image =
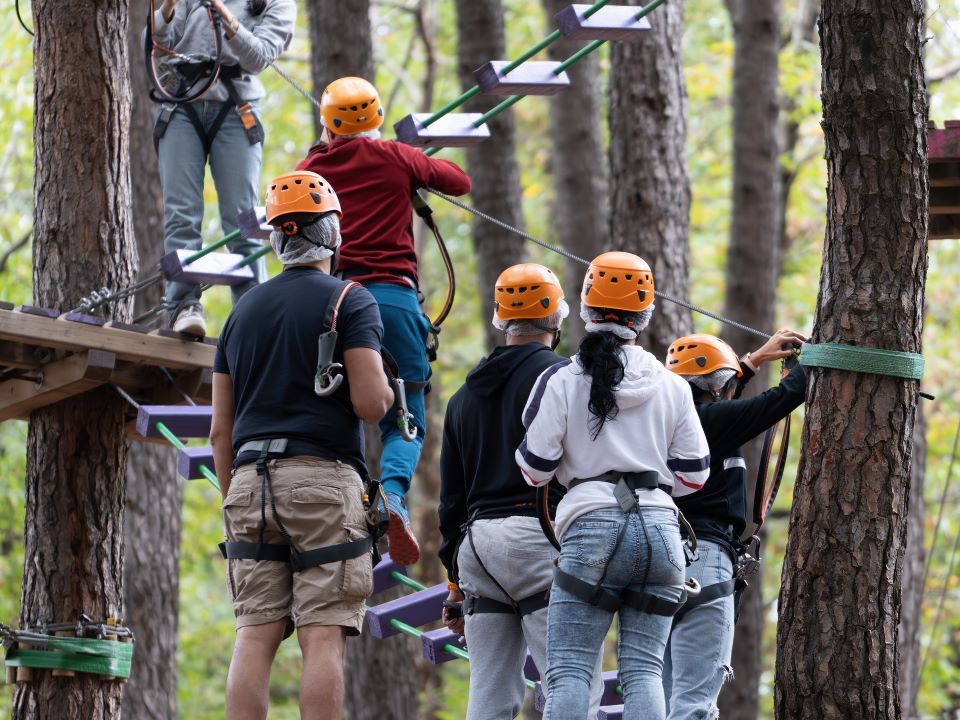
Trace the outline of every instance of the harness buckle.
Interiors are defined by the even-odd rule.
[[[414,423],[414,418],[408,409],[405,386],[405,380],[397,378],[392,381],[393,388],[395,393],[397,424],[403,439],[408,442],[414,441],[417,437],[418,433],[418,429]]]
[[[738,555],[734,570],[734,577],[742,582],[746,585],[749,579],[753,577],[758,571],[761,563],[760,550],[760,538],[756,535],[752,535],[743,546]]]
[[[623,512],[628,514],[639,507],[636,496],[627,483],[622,475],[614,488],[614,496]]]
[[[328,397],[337,391],[343,382],[343,365],[333,361],[338,334],[334,329],[320,335],[318,341],[318,361],[316,374],[314,380],[314,393],[321,397]]]

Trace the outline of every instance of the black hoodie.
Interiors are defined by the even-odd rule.
[[[468,374],[464,385],[453,395],[447,406],[441,455],[441,490],[439,511],[442,539],[439,556],[452,579],[454,555],[461,536],[461,529],[468,519],[536,516],[536,490],[526,483],[514,459],[514,452],[523,439],[522,412],[538,376],[547,368],[561,362],[569,362],[539,342],[498,347]],[[562,496],[560,489],[552,484],[550,504],[554,508]]]

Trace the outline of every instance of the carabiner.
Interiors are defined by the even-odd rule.
[[[405,381],[399,378],[397,378],[392,381],[394,388],[397,419],[397,425],[403,439],[408,442],[414,441],[417,437],[418,433],[418,429],[414,423],[414,419],[408,408],[405,390]]]
[[[683,589],[686,590],[688,598],[694,598],[700,595],[702,589],[700,583],[694,578],[687,578],[683,585]]]
[[[322,368],[319,368],[314,381],[314,390],[315,394],[321,397],[326,397],[331,395],[337,391],[341,385],[344,377],[341,373],[343,366],[339,363],[331,363]]]

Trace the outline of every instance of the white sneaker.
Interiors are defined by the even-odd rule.
[[[172,326],[174,331],[194,336],[202,339],[206,333],[206,327],[205,318],[202,307],[192,305],[183,308],[176,317]]]

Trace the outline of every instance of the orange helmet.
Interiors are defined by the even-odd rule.
[[[502,321],[545,318],[557,312],[564,295],[560,282],[551,270],[541,265],[533,263],[513,265],[502,272],[495,283],[495,318]]]
[[[647,263],[641,258],[631,253],[623,252],[606,252],[595,258],[589,266],[584,281],[580,300],[588,307],[611,309],[629,312],[640,312],[651,306],[654,301],[654,284],[652,271]]]
[[[276,220],[290,214],[319,214],[335,211],[342,219],[342,213],[337,195],[327,181],[318,174],[307,171],[297,171],[276,177],[269,183],[266,196],[266,223],[277,226]]]
[[[329,84],[322,94],[320,112],[325,127],[331,132],[337,135],[351,135],[379,129],[384,120],[384,112],[377,89],[367,80],[357,77],[343,77]]]
[[[665,364],[670,371],[682,376],[696,376],[707,375],[721,369],[735,370],[738,378],[743,374],[736,353],[728,344],[719,338],[706,334],[694,334],[679,338],[669,346]]]

